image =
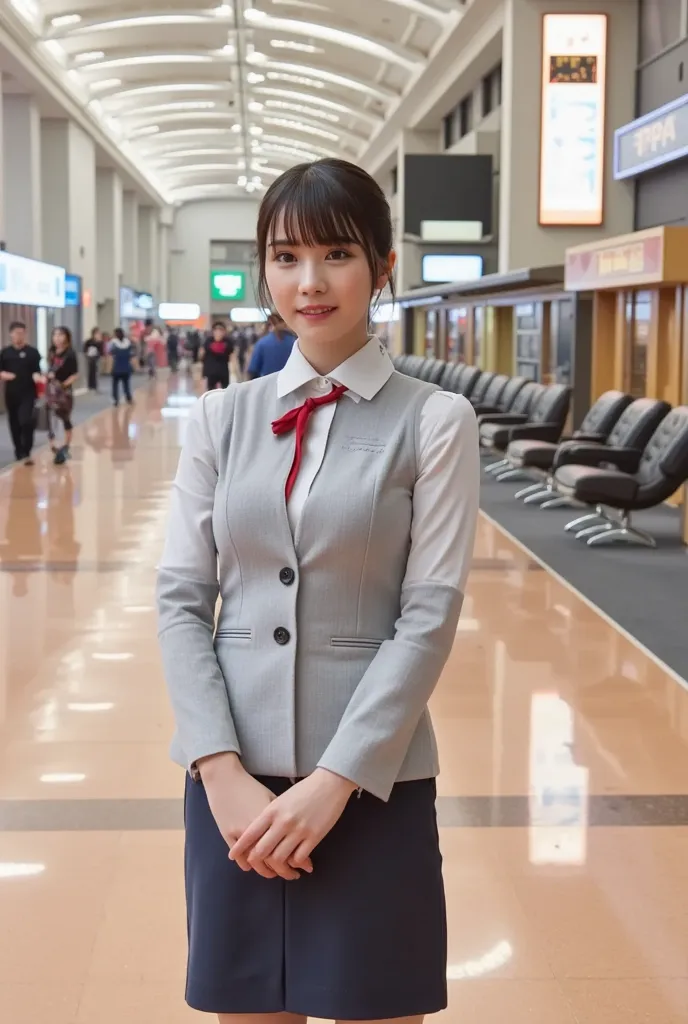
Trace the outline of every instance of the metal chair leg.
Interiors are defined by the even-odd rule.
[[[523,470],[514,468],[501,472],[497,475],[496,479],[501,482],[516,478],[522,475]],[[539,483],[538,486],[542,486]]]
[[[545,488],[530,494],[524,499],[524,504],[537,504],[552,496],[552,492],[550,488]]]
[[[576,539],[582,539],[601,533],[615,529],[615,524],[607,521],[603,523],[599,523],[589,526],[575,534]]]
[[[623,541],[651,548],[656,548],[656,541],[649,533],[632,525],[630,515],[625,513],[617,524],[612,524],[612,528],[597,536],[590,537],[587,542],[588,546],[616,541]]]
[[[544,502],[540,507],[542,509],[550,509],[564,507],[572,505],[570,499],[562,496],[555,496]]]
[[[528,495],[542,490],[542,481],[537,482],[529,485],[521,489],[514,495],[515,499],[519,500],[526,497]]]
[[[495,462],[490,463],[484,467],[484,472],[489,474],[497,472],[502,469],[509,464],[507,459],[502,459]]]
[[[577,530],[582,525],[587,522],[591,522],[601,518],[605,518],[600,506],[597,506],[595,513],[588,513],[573,520],[567,524],[564,528],[566,532],[571,532]]]

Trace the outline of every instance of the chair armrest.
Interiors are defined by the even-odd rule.
[[[512,428],[510,432],[510,440],[535,440],[555,443],[559,440],[561,429],[560,424],[548,423],[529,423],[527,422],[521,425],[517,425]]]
[[[561,440],[576,442],[586,444],[604,444],[607,435],[600,433],[589,433],[575,432],[571,436]]]
[[[620,471],[631,474],[637,471],[642,455],[642,451],[638,449],[624,448],[617,448],[601,445],[590,445],[571,442],[562,447],[558,452],[554,468],[567,464],[572,464],[596,467],[606,464],[614,465]]]
[[[480,403],[472,403],[475,411],[477,415],[487,414],[492,413],[499,413],[500,411],[498,407]],[[470,397],[468,401],[471,401]]]
[[[498,412],[490,414],[485,414],[483,421],[487,421],[503,426],[508,426],[527,423],[528,417],[524,414],[501,413]]]

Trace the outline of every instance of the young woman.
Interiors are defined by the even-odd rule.
[[[47,377],[46,400],[50,418],[49,436],[55,464],[63,464],[69,456],[73,427],[71,419],[73,408],[73,385],[78,378],[78,366],[77,357],[72,345],[71,331],[63,326],[54,329],[52,333]],[[55,429],[56,421],[61,422],[64,430],[64,440],[62,446],[57,446]]]
[[[385,349],[369,331],[370,304],[391,280],[394,263],[390,211],[381,189],[363,170],[344,161],[326,160],[288,170],[267,191],[258,217],[261,305],[271,301],[299,338],[282,372],[204,395],[192,411],[178,469],[158,586],[160,643],[177,726],[172,757],[186,768],[186,884],[190,948],[186,997],[192,1008],[218,1014],[221,1024],[305,1024],[305,1018],[415,1021],[446,1006],[446,917],[435,811],[437,755],[427,704],[453,644],[472,551],[479,484],[477,425],[468,401],[396,372]]]

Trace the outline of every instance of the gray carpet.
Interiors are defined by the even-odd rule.
[[[688,555],[680,539],[680,512],[666,506],[640,513],[634,517],[634,524],[652,534],[659,545],[654,550],[622,544],[590,548],[564,531],[565,524],[585,512],[570,509],[544,510],[514,500],[514,493],[529,481],[500,483],[483,474],[481,504],[485,512],[532,552],[643,644],[683,678],[688,680],[688,645],[686,641],[688,600]]]

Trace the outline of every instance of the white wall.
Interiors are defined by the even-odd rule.
[[[212,241],[251,241],[255,239],[259,203],[253,200],[211,200],[188,203],[176,210],[171,242],[170,265],[170,301],[197,302],[205,313],[210,311],[210,247]],[[245,304],[252,306],[254,299],[248,286]]]

